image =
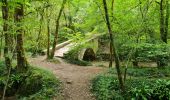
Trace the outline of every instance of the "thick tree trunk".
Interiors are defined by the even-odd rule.
[[[160,3],[160,30],[161,40],[166,43],[167,43],[167,35],[165,33],[165,29],[164,31],[165,27],[165,25],[164,21],[165,23],[164,16],[164,11],[163,4],[164,0],[161,0]]]
[[[66,2],[66,0],[63,0],[63,2],[59,12],[59,14],[56,21],[56,26],[54,39],[52,47],[52,49],[51,53],[50,58],[53,59],[55,51],[55,49],[57,42],[58,35],[59,29],[59,22],[62,12],[64,8],[64,6]]]
[[[9,38],[10,40],[10,36],[8,32],[8,23],[7,25],[8,17],[8,5],[7,0],[3,0],[2,3],[3,3],[2,8],[2,13],[4,22],[3,26],[3,30],[5,37],[5,41],[4,54],[6,67],[9,68],[11,67],[11,61],[8,55],[10,54],[8,54],[9,52],[9,48],[10,44],[9,40],[10,42]]]
[[[118,77],[120,86],[122,93],[125,92],[125,88],[124,83],[122,78],[122,74],[121,73],[119,60],[118,55],[116,51],[116,49],[114,39],[114,35],[112,33],[111,25],[110,24],[108,12],[106,0],[103,0],[103,2],[105,13],[106,22],[108,29],[110,37],[110,48],[111,46],[110,50],[111,56],[114,51],[114,54],[116,66]],[[113,59],[112,57],[111,60]]]
[[[24,10],[23,5],[18,3],[18,5],[15,9],[15,21],[17,25],[18,28],[17,33],[17,44],[16,48],[17,56],[17,69],[19,72],[23,72],[27,71],[27,66],[28,68],[27,62],[25,56],[25,54],[23,46],[23,31],[22,27],[21,23],[22,24],[21,22],[23,18],[24,14]]]
[[[8,85],[8,83],[10,72],[11,66],[12,68],[10,57],[8,56],[9,52],[10,43],[9,40],[10,42],[9,38],[10,39],[9,35],[10,37],[8,30],[8,23],[7,25],[8,17],[9,17],[8,14],[8,5],[7,0],[2,0],[2,14],[4,23],[3,24],[3,30],[5,37],[5,45],[4,50],[5,64],[8,70],[8,75],[4,89],[3,88],[3,93],[2,100],[4,100],[6,94],[6,90]],[[0,47],[0,51],[1,53],[1,49]]]

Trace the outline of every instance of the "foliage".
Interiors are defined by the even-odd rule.
[[[143,100],[151,99],[152,100],[152,99],[155,100],[169,100],[170,96],[170,81],[158,79],[158,80],[153,81],[153,83],[149,83],[149,84],[145,82],[142,82],[141,86],[139,87],[132,87],[131,90],[127,91],[129,92],[129,94],[133,95],[130,97],[134,100],[134,99]]]
[[[120,91],[118,91],[119,87],[118,85],[118,81],[112,76],[98,75],[100,76],[95,77],[92,81],[92,90],[97,99],[98,100],[117,100],[117,99],[121,100],[124,98],[120,95]]]
[[[156,100],[169,100],[170,96],[170,82],[169,80],[161,79],[155,79],[137,78],[129,79],[127,80],[125,86],[126,84],[126,94],[122,95],[121,94],[119,90],[118,80],[116,78],[114,74],[103,74],[105,75],[100,75],[93,79],[92,82],[92,90],[95,95],[97,98],[97,100],[149,100],[147,99]]]
[[[19,73],[17,73],[13,68],[10,77],[6,95],[9,96],[17,95],[17,98],[23,100],[30,100],[41,99],[49,100],[55,96],[59,95],[60,85],[60,83],[58,79],[50,72],[44,69],[42,69],[35,67],[30,67],[30,68],[28,72],[23,74]],[[1,88],[0,89],[1,92],[3,88],[6,80],[6,76],[5,78],[6,73],[4,69],[3,71],[4,75],[2,74],[0,76],[0,87],[3,87]],[[3,69],[4,67],[5,66],[1,66],[0,69]],[[2,64],[1,62],[0,64]]]
[[[170,68],[168,67],[167,67],[163,69],[151,68],[128,68],[127,74],[131,76],[140,77],[146,77],[150,78],[155,77],[155,78],[164,77],[169,77],[170,75],[169,71],[170,73]]]
[[[136,77],[141,77],[154,78],[158,78],[163,77],[161,78],[170,77],[170,72],[169,74],[170,70],[170,67],[168,66],[162,69],[154,68],[156,67],[150,68],[145,67],[147,68],[140,68],[128,67],[127,71],[127,75],[129,76]],[[116,71],[114,70],[109,70],[109,73],[112,74],[116,74]],[[124,72],[123,70],[125,69],[123,67],[122,70]]]
[[[149,43],[140,43],[132,44],[126,43],[128,44],[123,44],[119,49],[119,54],[122,60],[125,59],[129,59],[126,57],[131,57],[132,60],[134,60],[146,62],[146,61],[148,62],[153,61],[158,63],[159,62],[165,63],[166,66],[167,64],[170,59],[170,54],[169,50],[170,50],[169,46],[167,44],[159,43],[155,44]],[[128,55],[130,56],[127,56]]]

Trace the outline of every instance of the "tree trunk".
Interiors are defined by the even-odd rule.
[[[163,4],[164,0],[161,0],[160,3],[160,30],[161,40],[166,43],[167,43],[167,35],[165,33],[165,29],[164,31],[165,27],[165,25],[164,21],[165,23],[164,18],[164,13]]]
[[[9,56],[9,52],[10,42],[9,41],[10,37],[9,39],[8,25],[7,23],[9,15],[8,17],[8,5],[7,0],[2,0],[2,14],[4,23],[3,24],[3,30],[5,37],[5,45],[4,50],[5,64],[8,70],[8,75],[5,86],[3,90],[3,93],[2,100],[4,100],[6,94],[6,90],[8,85],[8,83],[10,72],[11,66],[12,68],[11,61]],[[0,51],[1,53],[1,49],[0,47]]]
[[[111,46],[110,51],[111,55],[114,51],[115,62],[116,64],[116,68],[118,76],[120,88],[123,94],[125,91],[125,87],[123,82],[122,75],[121,73],[119,60],[115,45],[114,39],[114,35],[112,33],[111,25],[110,24],[108,12],[106,0],[103,0],[103,2],[105,13],[106,22],[108,29],[110,37],[110,48]],[[112,61],[112,58],[111,59]]]
[[[59,27],[59,22],[62,12],[64,8],[64,6],[66,2],[66,0],[63,0],[63,2],[59,12],[59,14],[56,20],[56,26],[54,39],[51,53],[50,58],[53,59],[55,51],[55,49],[57,42],[58,35]]]
[[[27,62],[25,56],[25,54],[23,46],[23,33],[22,24],[21,22],[23,18],[24,14],[24,9],[22,4],[18,3],[18,5],[15,9],[15,21],[17,25],[18,29],[16,32],[17,32],[17,44],[16,48],[17,56],[17,69],[19,72],[23,72],[27,71],[27,66],[28,68]]]
[[[169,5],[168,0],[166,0],[166,10],[165,23],[165,34],[166,40],[165,38],[165,43],[167,43],[168,28],[169,26],[168,27],[169,19]]]
[[[67,17],[64,11],[63,12],[63,13],[65,21],[65,26],[68,27]]]
[[[113,41],[110,41],[110,57],[109,68],[112,68],[113,62]],[[111,10],[112,20],[111,23],[113,21],[113,17],[114,7],[114,0],[112,0],[112,1],[111,5],[112,3]],[[110,23],[110,22],[109,21],[109,23]],[[111,28],[111,25],[110,26]],[[110,40],[111,40],[111,39],[110,38]]]
[[[111,42],[110,40],[110,57],[109,68],[112,68],[113,62],[113,44],[111,39],[110,37]],[[112,35],[111,34],[111,36],[112,36]]]
[[[3,49],[2,45],[3,37],[0,37],[0,60],[2,57],[2,47]],[[3,36],[3,32],[1,32],[2,34]]]
[[[11,61],[9,57],[9,51],[10,41],[9,43],[10,39],[9,41],[10,37],[8,31],[8,23],[7,25],[8,17],[9,17],[8,14],[8,5],[7,0],[2,0],[3,5],[2,6],[2,13],[4,22],[3,25],[3,30],[5,37],[5,45],[4,50],[5,64],[7,68],[10,68],[11,66]]]
[[[47,59],[51,58],[50,57],[50,29],[49,25],[50,23],[50,19],[48,17],[47,22]]]
[[[42,26],[44,18],[44,10],[41,12],[40,10],[40,17],[41,17],[39,21],[40,21],[40,23],[38,35],[37,40],[36,38],[37,43],[37,47],[35,53],[36,56],[38,54],[40,49],[39,50],[40,46],[40,41],[41,43],[40,39],[41,40]]]

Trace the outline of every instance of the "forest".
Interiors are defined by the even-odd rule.
[[[170,100],[170,20],[170,0],[0,0],[0,68],[0,100]]]

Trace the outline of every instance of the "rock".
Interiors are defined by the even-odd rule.
[[[72,84],[72,81],[71,80],[67,80],[66,83],[68,84]]]

